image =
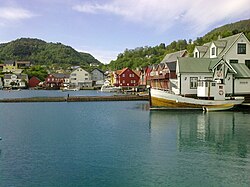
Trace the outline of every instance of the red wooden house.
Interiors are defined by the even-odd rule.
[[[69,84],[69,75],[67,74],[60,73],[56,74],[49,74],[45,80],[45,82],[44,86],[48,89],[60,89],[58,88],[63,87],[66,85],[64,84]]]
[[[141,69],[140,72],[140,79],[139,84],[142,85],[146,86],[149,85],[150,87],[150,77],[151,67],[149,66],[146,67]]]
[[[33,88],[39,85],[40,81],[41,83],[40,79],[36,78],[38,77],[33,76],[29,81],[28,85],[29,85],[30,88]]]
[[[137,72],[134,71],[128,68],[125,68],[123,69],[116,74],[118,74],[117,79],[118,79],[117,82],[119,86],[126,87],[131,87],[138,86],[139,84],[140,77]]]

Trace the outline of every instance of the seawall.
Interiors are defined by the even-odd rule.
[[[85,102],[104,101],[140,101],[138,100],[144,101],[148,101],[150,97],[146,96],[130,95],[118,95],[116,96],[79,96],[61,97],[42,97],[24,98],[16,98],[0,99],[0,103],[8,103],[27,102]]]

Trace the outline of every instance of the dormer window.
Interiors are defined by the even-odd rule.
[[[216,54],[216,51],[214,50],[216,50],[214,46],[211,50],[212,50],[211,54],[214,55]]]
[[[238,43],[238,47],[237,50],[238,48],[237,54],[246,54],[246,44],[242,43]]]

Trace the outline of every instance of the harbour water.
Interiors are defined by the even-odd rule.
[[[140,101],[132,101],[128,102],[103,102],[67,103],[0,103],[0,135],[1,139],[0,144],[0,186],[31,187],[36,186],[64,186],[68,187],[87,186],[206,186],[249,186],[250,182],[249,174],[250,170],[250,112],[213,112],[209,113],[182,111],[148,111],[148,102]]]

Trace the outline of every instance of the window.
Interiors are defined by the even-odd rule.
[[[123,80],[122,83],[125,84],[125,80]]]
[[[246,44],[240,43],[238,43],[238,49],[237,54],[246,54]]]
[[[198,56],[198,52],[195,52],[195,58],[196,58],[200,57]]]
[[[85,74],[85,76],[88,76],[88,74]]]
[[[88,78],[85,78],[85,80],[88,80]]]
[[[212,86],[215,87],[216,85],[216,83],[212,83]]]
[[[245,64],[250,70],[250,60],[245,60]]]
[[[197,88],[198,78],[196,77],[190,77],[190,89],[196,89]]]
[[[215,55],[215,47],[213,47],[212,50],[212,55]]]
[[[122,77],[125,77],[125,74],[122,74]]]
[[[134,84],[135,82],[135,80],[131,80],[131,83]]]
[[[238,60],[232,59],[234,60],[230,60],[230,63],[238,63]]]

